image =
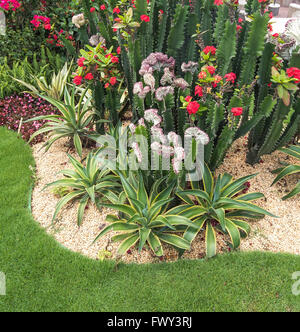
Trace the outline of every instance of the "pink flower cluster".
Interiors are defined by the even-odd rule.
[[[40,24],[44,24],[44,26],[43,26],[45,30],[51,30],[51,19],[47,17],[43,16],[35,15],[33,19],[30,23],[36,28],[38,28],[42,25]]]
[[[142,63],[141,68],[139,72],[143,79],[146,86],[144,87],[143,82],[139,82],[135,83],[133,91],[134,94],[139,96],[140,99],[145,99],[149,92],[155,93],[155,97],[157,101],[163,101],[169,94],[174,95],[176,87],[182,90],[188,89],[189,84],[182,78],[176,78],[175,73],[174,75],[175,60],[173,57],[169,57],[162,53],[151,53]],[[164,74],[159,82],[161,86],[156,87],[156,77],[154,72],[164,70]],[[187,68],[191,65],[186,63],[184,68]]]
[[[27,120],[37,116],[42,116],[51,114],[55,114],[54,108],[47,102],[40,98],[34,98],[29,94],[25,94],[22,96],[11,96],[4,99],[0,100],[0,126],[6,126],[9,130],[19,131],[20,123],[23,118],[20,130],[23,139],[28,141],[33,134],[42,127],[46,123],[43,121],[37,121],[26,123],[23,122]],[[34,139],[33,143],[36,143],[42,141],[42,136],[39,136]]]
[[[4,9],[6,11],[13,10],[11,11],[16,11],[21,5],[17,0],[0,0],[0,8]]]

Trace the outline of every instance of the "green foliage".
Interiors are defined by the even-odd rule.
[[[31,80],[33,84],[28,83],[25,81],[15,78],[13,79],[30,90],[30,93],[37,95],[42,94],[52,98],[58,101],[62,100],[63,95],[68,83],[68,79],[72,68],[72,62],[69,67],[67,62],[64,66],[57,74],[54,72],[51,78],[50,83],[47,80],[46,76],[37,76],[31,75]]]
[[[29,122],[43,120],[48,121],[44,126],[33,135],[30,140],[31,142],[37,135],[41,134],[50,133],[50,139],[45,143],[43,147],[46,147],[46,151],[48,151],[54,142],[64,137],[68,137],[72,139],[75,149],[79,156],[82,156],[82,140],[88,136],[89,132],[89,127],[92,123],[94,116],[91,104],[92,97],[87,96],[87,90],[80,94],[80,99],[76,105],[76,92],[74,87],[71,96],[67,88],[66,88],[64,92],[64,101],[62,102],[47,96],[37,95],[47,101],[55,107],[56,107],[60,114],[58,115],[48,115],[36,117],[25,122]]]
[[[273,171],[274,174],[278,174],[272,185],[272,186],[278,182],[285,177],[294,174],[299,174],[300,176],[300,165],[288,165],[286,166]],[[292,145],[287,148],[280,149],[280,150],[288,155],[297,159],[300,161],[300,146],[295,145],[295,146]],[[299,181],[294,189],[287,195],[281,199],[286,200],[295,196],[299,194],[300,192],[300,179]]]
[[[274,215],[251,203],[252,201],[265,197],[260,193],[245,193],[246,186],[245,183],[257,175],[251,175],[234,181],[232,176],[226,173],[215,179],[206,164],[203,171],[203,178],[202,183],[197,183],[191,182],[192,190],[178,191],[177,194],[185,203],[185,205],[173,208],[169,213],[185,217],[192,220],[195,227],[189,227],[185,232],[183,238],[189,242],[192,243],[199,232],[205,231],[206,247],[207,258],[211,258],[217,254],[216,231],[230,236],[232,249],[236,249],[240,246],[241,238],[249,235],[250,231],[250,227],[243,218],[258,219],[262,218],[266,215],[274,217]]]
[[[90,201],[94,204],[102,198],[110,191],[116,190],[119,186],[118,181],[118,177],[110,174],[110,170],[106,169],[100,169],[96,155],[91,153],[87,156],[86,167],[70,155],[68,155],[70,161],[74,168],[74,170],[64,170],[60,172],[65,178],[46,185],[45,189],[49,187],[58,188],[66,187],[68,191],[57,204],[55,212],[53,216],[53,222],[57,218],[58,214],[65,205],[72,201],[79,201],[77,220],[78,226],[81,226],[85,210]]]
[[[33,70],[27,58],[20,63],[15,61],[11,67],[7,63],[7,59],[4,59],[4,63],[0,65],[0,98],[2,99],[9,96],[13,95],[15,93],[20,93],[23,89],[22,85],[12,79],[12,77],[18,77],[23,80],[30,81],[30,75]]]
[[[171,213],[172,209],[168,211],[168,206],[173,199],[171,196],[175,183],[162,191],[157,190],[164,179],[162,179],[154,183],[152,189],[148,192],[145,187],[141,173],[138,178],[131,182],[124,177],[121,172],[119,173],[124,191],[126,195],[126,204],[103,204],[101,205],[115,210],[122,213],[122,216],[108,216],[107,221],[113,223],[105,228],[97,237],[95,241],[106,234],[111,231],[117,231],[122,234],[113,237],[113,241],[122,241],[117,254],[123,255],[132,247],[138,244],[139,251],[140,253],[147,243],[156,256],[163,256],[163,251],[162,242],[170,244],[177,248],[186,250],[190,249],[190,245],[188,241],[172,233],[176,233],[178,226],[187,226],[195,228],[188,218]]]
[[[37,36],[30,27],[25,27],[25,28],[18,30],[7,28],[6,35],[0,35],[0,64],[7,62],[10,66],[14,62],[23,61],[26,57],[30,61],[32,61],[35,53],[40,54],[41,50],[41,46],[44,40],[43,36]]]
[[[3,64],[0,64],[0,97],[1,99],[8,96],[19,93],[24,91],[24,86],[20,81],[26,82],[26,84],[33,85],[37,84],[37,78],[43,77],[48,81],[51,77],[53,72],[61,69],[63,65],[61,58],[58,54],[54,55],[48,48],[41,47],[41,57],[39,61],[37,60],[37,56],[36,52],[33,56],[33,60],[31,62],[27,57],[19,61],[15,61],[10,66],[7,58],[4,58]]]

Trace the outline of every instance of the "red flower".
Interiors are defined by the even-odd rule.
[[[90,80],[89,81],[94,79],[94,77],[92,73],[88,73],[85,77],[86,80]]]
[[[32,24],[37,28],[40,26],[41,22],[34,19],[35,20],[30,21],[31,25]]]
[[[213,55],[217,54],[216,53],[216,48],[213,46],[207,46],[203,51],[206,55],[210,53]]]
[[[203,90],[202,86],[196,86],[195,91],[195,96],[203,97]]]
[[[109,83],[106,83],[105,86],[106,90],[110,85]]]
[[[100,8],[102,11],[106,10],[106,6],[105,5],[101,5]]]
[[[199,103],[195,101],[194,102],[190,102],[187,108],[187,110],[190,115],[195,114],[197,113],[200,107]]]
[[[113,9],[113,13],[119,14],[120,13],[120,9],[117,7]]]
[[[237,28],[237,32],[240,32],[238,31],[242,30],[242,26],[241,25],[237,25],[236,30]]]
[[[120,45],[117,49],[117,54],[120,54],[121,53],[121,49]]]
[[[291,67],[286,70],[287,74],[290,78],[294,78],[297,79],[296,84],[300,83],[300,69],[296,67]]]
[[[214,3],[215,5],[220,6],[218,5],[223,5],[223,0],[215,0]]]
[[[90,12],[92,13],[96,11],[96,8],[95,7],[91,7]]]
[[[237,108],[232,108],[231,111],[234,116],[239,116],[243,114],[243,108],[241,107],[235,107]]]
[[[117,78],[115,77],[111,77],[110,82],[110,83],[113,87],[117,82]]]
[[[119,63],[119,58],[114,56],[111,58],[111,62],[114,63]]]
[[[78,59],[77,63],[79,67],[84,67],[84,61],[87,60],[83,57],[79,58],[81,59]]]
[[[224,78],[225,78],[227,82],[232,82],[230,83],[234,84],[236,79],[236,74],[232,72],[233,73],[229,73],[224,76]]]
[[[73,81],[75,85],[79,85],[78,86],[82,84],[82,78],[83,80],[82,76],[78,76],[74,77]]]
[[[186,102],[190,103],[192,101],[192,97],[191,96],[187,96],[185,99]]]
[[[215,73],[216,69],[215,67],[211,66],[207,66],[206,68],[211,75],[213,75]]]
[[[280,36],[278,35],[280,34],[276,33],[272,35],[274,38],[278,38]]]
[[[271,33],[273,30],[273,28],[271,23],[269,23],[268,25],[268,29]]]
[[[201,71],[198,76],[199,79],[206,79],[207,77],[207,73],[205,71]]]
[[[45,24],[44,27],[45,30],[51,30],[51,24]]]
[[[150,17],[146,15],[142,15],[141,17],[141,21],[148,22],[150,21]]]

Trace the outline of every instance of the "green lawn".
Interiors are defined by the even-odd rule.
[[[0,296],[0,311],[215,311],[300,311],[300,297],[293,296],[291,290],[293,282],[291,277],[293,272],[300,271],[300,256],[258,253],[236,253],[224,255],[208,261],[181,261],[171,264],[141,265],[120,265],[116,270],[113,262],[97,262],[68,251],[57,244],[32,218],[28,210],[29,189],[33,181],[29,167],[33,162],[30,148],[12,132],[8,132],[5,128],[0,128],[0,271],[6,272],[7,282],[7,296]]]

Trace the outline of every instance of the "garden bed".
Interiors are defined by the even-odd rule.
[[[68,148],[66,140],[62,140],[53,145],[46,155],[41,148],[42,142],[33,147],[34,156],[36,161],[36,185],[33,192],[32,211],[34,217],[56,240],[69,249],[87,256],[93,259],[99,259],[105,252],[110,253],[106,258],[113,259],[120,259],[127,263],[140,263],[159,262],[161,259],[154,256],[150,250],[145,249],[140,255],[136,249],[131,250],[125,255],[121,257],[116,256],[119,243],[113,243],[111,239],[114,233],[109,233],[93,244],[94,239],[104,227],[108,225],[105,221],[107,215],[113,212],[106,209],[100,212],[95,206],[90,205],[85,214],[82,226],[78,228],[76,221],[77,211],[77,204],[69,204],[60,214],[56,222],[52,225],[52,219],[59,197],[55,196],[51,190],[42,191],[45,185],[57,179],[57,172],[70,167],[66,152]],[[244,139],[240,139],[234,143],[227,156],[224,163],[219,169],[218,173],[227,172],[236,177],[240,177],[255,173],[260,173],[251,182],[251,191],[262,192],[267,199],[258,201],[258,205],[280,217],[279,219],[268,217],[256,222],[251,222],[252,230],[249,238],[242,241],[240,250],[247,251],[254,251],[258,250],[274,252],[284,252],[296,254],[300,254],[300,208],[298,196],[286,201],[280,200],[296,183],[296,177],[289,177],[288,181],[284,180],[270,188],[275,176],[270,172],[280,166],[280,161],[291,162],[296,162],[280,152],[276,152],[271,155],[264,156],[263,162],[253,167],[245,163],[246,148]],[[204,232],[192,243],[192,250],[184,254],[184,258],[189,259],[205,258],[205,249]],[[165,254],[162,260],[167,261],[174,261],[179,258],[176,249],[164,244]],[[217,234],[218,252],[229,252],[228,239],[224,235]]]

